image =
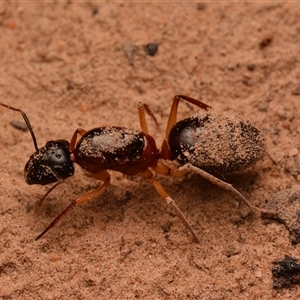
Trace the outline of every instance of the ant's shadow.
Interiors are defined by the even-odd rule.
[[[129,227],[136,226],[142,226],[142,224],[158,223],[163,224],[168,222],[171,216],[172,222],[176,222],[177,217],[171,206],[170,208],[155,190],[150,181],[139,178],[131,180],[126,179],[112,185],[107,189],[102,194],[87,202],[74,208],[72,212],[59,224],[60,230],[68,229],[70,225],[76,229],[84,229],[88,230],[93,226],[101,228],[107,225],[116,225],[122,226],[127,223]],[[169,195],[176,203],[192,224],[195,224],[201,215],[213,218],[218,211],[221,215],[228,211],[237,210],[235,203],[229,199],[234,199],[238,200],[231,192],[227,191],[196,174],[190,173],[184,177],[177,179],[169,177],[160,176],[157,178]],[[80,181],[76,181],[53,194],[51,199],[45,202],[39,213],[39,220],[47,214],[47,218],[53,219],[63,209],[67,206],[74,196],[74,194],[79,196],[87,191],[96,187],[96,182],[88,187],[78,189]],[[247,170],[247,171],[237,174],[232,174],[226,177],[225,181],[234,185],[234,187],[244,194],[251,193],[252,187],[258,176],[257,172]],[[60,199],[69,199],[58,204],[56,200],[60,194]],[[71,189],[76,189],[76,192],[73,191],[72,196],[67,192]]]

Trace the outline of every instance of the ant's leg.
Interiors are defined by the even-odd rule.
[[[65,181],[59,177],[51,168],[49,168],[49,172],[53,173],[54,177],[55,175],[58,181],[46,192],[46,193],[36,204],[36,206],[35,211],[37,212],[42,203],[51,192],[59,185]],[[77,137],[78,134],[83,135],[87,132],[79,127],[74,133],[71,139],[70,145],[69,146],[69,150],[71,154],[76,145]]]
[[[65,216],[66,216],[69,211],[74,207],[90,200],[96,196],[101,194],[110,184],[110,177],[109,173],[105,170],[103,170],[96,174],[92,174],[95,178],[104,181],[100,187],[92,191],[91,191],[84,195],[72,201],[70,205],[65,208],[46,228],[42,233],[37,236],[36,240],[40,239],[47,231],[55,225]]]
[[[49,174],[51,173],[56,177],[57,181],[46,193],[36,204],[35,207],[35,214],[39,208],[40,207],[42,203],[51,192],[59,185],[65,181],[65,180],[60,177],[59,174],[56,173],[55,170],[50,168],[51,167],[45,166],[44,167],[49,170]]]
[[[193,230],[190,224],[186,218],[183,213],[180,209],[176,204],[174,200],[168,195],[158,181],[153,177],[151,179],[152,183],[156,190],[160,195],[166,202],[167,204],[172,206],[175,210],[177,214],[177,215],[186,228],[187,228],[192,235],[192,241],[195,242],[199,242],[199,240],[197,236]]]
[[[192,228],[190,224],[180,209],[176,204],[174,200],[169,196],[157,180],[153,177],[153,173],[148,169],[147,170],[141,173],[140,173],[143,177],[151,180],[153,185],[156,190],[160,195],[166,202],[167,204],[172,206],[175,210],[177,214],[177,215],[186,228],[189,230],[192,235],[192,241],[195,242],[199,242],[199,240]]]
[[[142,132],[147,134],[149,133],[146,119],[145,114],[145,110],[148,114],[156,124],[156,126],[160,126],[159,125],[155,116],[148,104],[141,102],[139,102],[138,105],[138,109],[140,124],[142,131]]]
[[[200,101],[190,97],[182,95],[175,95],[173,101],[172,106],[170,112],[168,121],[165,136],[165,140],[168,141],[169,134],[173,126],[176,124],[177,120],[178,105],[180,100],[186,101],[195,105],[201,108],[202,109],[207,110],[211,107]]]
[[[151,169],[155,172],[159,174],[172,176],[173,177],[181,177],[188,173],[189,171],[185,169],[180,168],[172,169],[163,163],[159,161],[155,167],[151,167]]]
[[[236,189],[230,184],[221,180],[218,178],[206,172],[205,171],[190,164],[186,164],[180,168],[182,170],[193,171],[205,179],[206,179],[212,183],[224,189],[232,192],[236,195],[253,211],[257,211],[261,213],[269,214],[274,215],[276,211],[273,211],[265,209],[260,208],[253,205]]]
[[[87,131],[81,128],[79,128],[77,129],[76,130],[72,136],[69,147],[69,150],[72,154],[72,152],[75,148],[77,140],[77,136],[79,133],[82,137],[86,132]]]
[[[64,182],[64,180],[60,180],[54,184],[45,194],[35,205],[35,212],[36,214],[39,209],[41,205],[48,195],[59,185]]]
[[[169,115],[165,134],[165,138],[162,144],[161,149],[160,157],[163,159],[173,160],[172,154],[170,151],[168,143],[169,135],[172,128],[176,123],[177,121],[177,116],[179,101],[182,100],[193,104],[201,108],[202,109],[207,110],[211,107],[200,101],[190,97],[182,95],[175,95],[173,101]]]

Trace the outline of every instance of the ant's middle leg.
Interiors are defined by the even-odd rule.
[[[148,104],[141,102],[139,102],[138,105],[138,109],[140,124],[142,131],[142,132],[147,134],[149,133],[145,113],[146,111],[148,114],[152,119],[155,122],[156,126],[159,126],[158,122],[153,112]]]
[[[150,179],[155,189],[166,202],[168,205],[172,206],[175,210],[177,215],[186,228],[187,229],[188,229],[192,236],[192,241],[195,242],[199,242],[199,240],[193,229],[181,210],[180,209],[175,202],[166,192],[160,184],[154,177],[153,174],[150,169],[147,169],[147,170],[139,174],[145,178]]]
[[[190,171],[188,170],[183,168],[179,168],[173,169],[169,167],[160,161],[159,161],[155,167],[151,167],[151,169],[155,172],[159,174],[175,177],[181,177],[188,173]]]

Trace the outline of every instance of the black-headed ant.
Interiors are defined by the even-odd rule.
[[[213,175],[222,175],[247,168],[263,156],[265,148],[264,139],[259,130],[234,112],[216,112],[209,106],[195,99],[181,95],[175,95],[168,120],[164,141],[160,149],[157,148],[154,138],[149,134],[146,119],[147,112],[157,124],[155,116],[148,105],[144,103],[138,103],[138,109],[141,131],[123,127],[111,126],[100,127],[87,131],[80,128],[75,131],[70,142],[63,140],[49,141],[43,148],[38,148],[34,132],[26,114],[21,110],[2,103],[0,105],[21,113],[31,134],[35,149],[35,153],[30,158],[25,167],[24,174],[27,183],[44,185],[55,183],[45,195],[42,200],[58,185],[65,179],[74,174],[74,161],[95,178],[103,182],[98,188],[72,201],[49,225],[36,239],[40,238],[75,206],[81,204],[102,193],[110,184],[110,175],[107,170],[117,171],[126,175],[133,176],[138,174],[151,181],[156,190],[165,201],[174,208],[179,218],[192,235],[193,241],[198,241],[196,234],[184,215],[175,202],[166,192],[154,176],[155,173],[177,177],[182,176],[190,171],[193,171],[217,185],[233,192],[238,196],[253,210],[264,212],[268,211],[255,207],[231,185],[221,180]],[[178,105],[180,100],[188,102],[202,109],[197,115],[182,120],[177,123],[177,115]],[[166,165],[164,160],[176,160],[183,165],[179,168],[173,169]],[[77,141],[78,135],[82,137]]]

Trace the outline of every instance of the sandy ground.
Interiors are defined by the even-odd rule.
[[[299,51],[300,43],[300,5],[293,3],[231,3],[227,2],[211,3],[99,3],[69,1],[40,3],[19,1],[15,3],[0,2],[0,89],[1,101],[24,110],[28,115],[40,146],[53,139],[69,139],[79,126],[87,130],[102,125],[116,125],[139,129],[137,103],[142,100],[150,105],[160,124],[159,128],[149,121],[150,131],[159,146],[162,141],[170,108],[174,95],[183,94],[199,99],[217,109],[238,111],[266,134],[267,154],[256,165],[241,173],[225,177],[255,206],[266,207],[275,193],[298,185],[300,173],[299,137],[300,131],[299,113],[300,87]],[[20,114],[1,107],[0,156],[1,179],[0,184],[1,241],[0,246],[0,299],[296,299],[300,297],[299,285],[277,290],[273,289],[272,269],[273,261],[283,259],[286,254],[300,259],[300,245],[293,243],[289,232],[284,225],[249,212],[248,208],[232,194],[193,174],[178,179],[162,176],[156,177],[184,213],[199,237],[200,243],[189,243],[186,230],[173,210],[166,205],[149,182],[137,176],[132,179],[112,171],[112,185],[101,196],[75,209],[54,228],[38,241],[34,239],[70,201],[97,187],[99,183],[76,166],[76,174],[55,190],[35,214],[34,205],[47,191],[49,187],[26,184],[23,174],[24,166],[34,150],[30,134],[11,125],[11,121],[23,121]],[[179,118],[187,117],[198,110],[194,106],[182,104],[179,110]],[[158,52],[153,57],[145,53],[144,46],[149,43],[158,43]],[[283,196],[282,203],[287,203],[287,199]]]

